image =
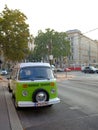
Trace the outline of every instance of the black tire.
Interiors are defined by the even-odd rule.
[[[33,101],[34,102],[38,102],[49,101],[49,95],[46,91],[42,89],[39,89],[34,92],[32,97]],[[42,96],[43,97],[40,96],[41,94]]]
[[[14,100],[15,96],[15,95],[13,91],[12,92],[12,97]]]
[[[52,107],[54,105],[52,104],[50,105],[46,106],[48,107]]]
[[[12,92],[12,91],[9,85],[8,86],[8,91],[11,92]]]
[[[20,107],[17,105],[15,97],[13,99],[14,105],[16,110],[20,110]]]

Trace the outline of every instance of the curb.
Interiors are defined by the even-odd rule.
[[[8,109],[9,118],[11,127],[12,130],[23,130],[23,128],[21,124],[18,116],[14,107],[13,103],[11,99],[11,97],[8,91],[7,92],[5,87],[7,86],[4,86],[4,89],[6,101]]]

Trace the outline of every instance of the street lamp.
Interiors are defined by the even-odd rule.
[[[49,46],[47,45],[46,47],[48,51],[47,59],[49,63]]]
[[[47,44],[46,48],[48,49],[48,63],[50,60],[50,64],[52,64],[53,56],[53,55],[49,53],[51,52],[50,49],[51,49]]]
[[[89,44],[89,48],[88,52],[89,64],[90,66],[91,57],[91,53],[90,55],[91,51],[90,42]]]
[[[53,58],[52,51],[52,40],[51,40],[46,47],[48,50],[48,63],[49,61],[51,65],[52,63]]]
[[[49,55],[50,63],[51,64],[52,64],[53,56],[54,55]]]

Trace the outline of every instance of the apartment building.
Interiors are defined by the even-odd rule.
[[[98,63],[98,41],[94,40],[91,39],[82,34],[80,30],[74,29],[76,30],[70,30],[66,32],[68,36],[69,41],[70,39],[71,51],[71,56],[69,56],[69,64],[80,65],[87,65],[91,63]]]

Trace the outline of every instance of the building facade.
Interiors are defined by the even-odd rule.
[[[81,31],[80,31],[76,29],[74,30],[70,30],[66,32],[69,40],[70,40],[71,50],[70,49],[71,53],[71,56],[69,56],[69,64],[80,65],[88,65],[92,63],[98,63],[98,41],[94,40],[91,39],[82,34]]]

